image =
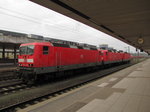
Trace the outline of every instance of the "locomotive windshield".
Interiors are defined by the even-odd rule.
[[[20,55],[32,55],[34,52],[34,45],[30,45],[26,46],[22,46],[19,48],[20,52]]]

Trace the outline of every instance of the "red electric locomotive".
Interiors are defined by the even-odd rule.
[[[85,46],[81,45],[75,45],[59,43],[41,42],[35,42],[37,43],[33,43],[21,44],[20,49],[20,54],[18,57],[19,68],[20,70],[19,71],[24,80],[36,80],[37,75],[47,73],[62,71],[81,68],[88,67],[101,65],[102,59],[100,53],[102,51],[98,50],[97,50],[96,46],[88,45]]]

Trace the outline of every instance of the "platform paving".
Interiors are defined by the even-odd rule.
[[[150,112],[150,59],[147,59],[147,60],[127,68],[112,74],[80,87],[56,97],[53,97],[48,100],[42,102],[35,105],[30,106],[27,108],[18,110],[18,112]]]

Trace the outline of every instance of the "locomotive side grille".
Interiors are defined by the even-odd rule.
[[[53,43],[52,42],[53,46],[57,47],[61,47],[72,48],[82,49],[93,50],[97,50],[97,47],[95,46],[90,45],[84,46],[84,44],[82,45],[72,45],[60,43]]]
[[[63,47],[70,48],[70,46],[66,44],[57,43],[53,43],[53,46],[59,47]]]

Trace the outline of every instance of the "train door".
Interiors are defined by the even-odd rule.
[[[48,67],[49,65],[48,66],[49,58],[49,46],[43,46],[43,55],[41,60],[43,65],[43,66]]]
[[[108,51],[105,52],[106,60],[108,63],[109,61],[109,55],[108,57],[109,53]]]
[[[103,54],[102,59],[105,64],[107,61],[106,51],[103,51]]]
[[[99,55],[98,58],[99,56],[98,60],[99,62],[103,62],[104,60],[103,51],[99,51]]]
[[[57,68],[60,68],[61,66],[61,48],[57,47],[56,50],[57,48],[56,53],[56,64]]]

